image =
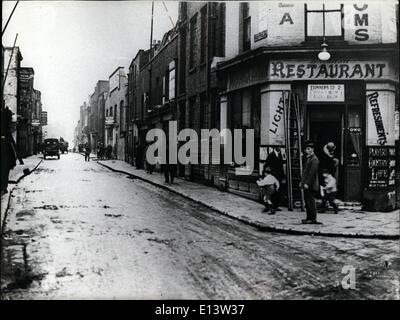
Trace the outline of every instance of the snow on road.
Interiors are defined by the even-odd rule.
[[[398,272],[400,268],[398,242],[390,241],[292,236],[260,232],[255,229],[220,215],[200,205],[141,181],[109,171],[92,161],[87,163],[80,154],[65,154],[58,160],[47,160],[32,174],[16,186],[8,215],[3,242],[2,277],[2,297],[6,299],[97,299],[215,299],[370,298],[399,298]],[[343,290],[340,283],[344,276],[341,269],[346,265],[354,266],[357,277],[356,290]]]

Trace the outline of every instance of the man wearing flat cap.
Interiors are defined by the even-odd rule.
[[[301,182],[301,186],[304,191],[304,197],[306,209],[307,216],[305,220],[302,220],[302,223],[309,224],[319,224],[317,221],[317,213],[315,200],[314,195],[319,192],[319,186],[318,171],[319,161],[317,157],[314,152],[315,147],[313,141],[306,141],[304,145],[304,150],[306,154],[307,158],[303,167]]]

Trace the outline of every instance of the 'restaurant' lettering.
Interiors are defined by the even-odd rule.
[[[378,78],[383,77],[384,71],[387,66],[385,63],[310,63],[306,64],[300,63],[301,64],[293,63],[285,63],[281,61],[272,61],[270,64],[270,79],[299,79],[303,78],[308,79],[355,79]]]

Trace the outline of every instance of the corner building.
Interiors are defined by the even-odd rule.
[[[399,153],[398,62],[398,5],[396,1],[366,2],[327,2],[312,1],[305,3],[296,1],[290,2],[267,1],[246,3],[232,2],[226,5],[226,21],[225,58],[217,64],[217,74],[220,85],[220,128],[251,128],[255,130],[255,168],[251,176],[238,176],[233,174],[236,164],[226,169],[226,186],[228,190],[255,199],[259,197],[255,182],[267,155],[274,146],[281,146],[286,160],[285,171],[289,182],[282,188],[288,191],[284,201],[294,206],[301,204],[301,197],[298,183],[301,167],[301,145],[307,139],[313,140],[316,145],[316,155],[321,154],[323,146],[330,141],[336,144],[335,157],[340,160],[336,174],[339,192],[338,198],[345,202],[361,203],[366,210],[379,211],[392,210],[399,207],[399,192],[398,157]]]

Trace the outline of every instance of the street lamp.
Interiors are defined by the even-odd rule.
[[[321,45],[322,49],[318,54],[318,59],[322,61],[326,61],[330,59],[331,56],[327,49],[328,45],[327,45],[324,40],[323,43]]]
[[[331,57],[331,56],[327,49],[328,46],[325,41],[325,4],[323,4],[323,12],[322,10],[323,16],[323,42],[321,45],[322,49],[318,54],[318,59],[322,61],[326,61],[330,59]]]

